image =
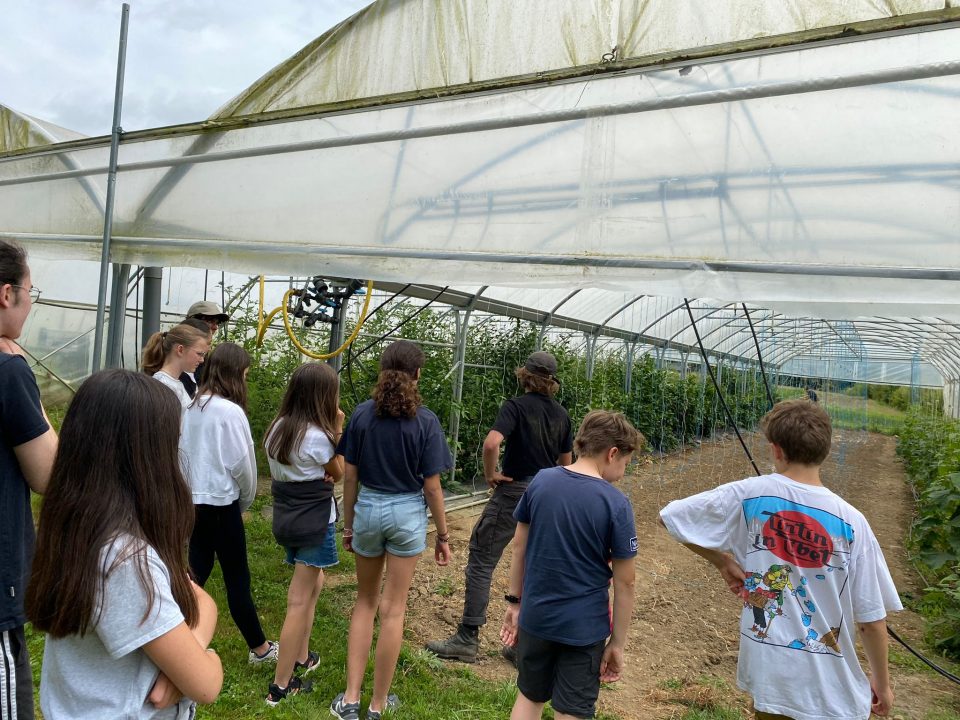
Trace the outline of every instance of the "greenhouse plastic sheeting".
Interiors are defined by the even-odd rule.
[[[957,0],[854,0],[823,2],[800,0],[530,0],[494,3],[482,0],[379,0],[324,34],[221,108],[216,117],[256,114],[382,96],[431,95],[441,89],[503,83],[508,77],[541,76],[605,62],[696,56],[704,48],[761,47],[776,43],[775,39],[839,35],[847,26],[941,12],[960,5]]]
[[[660,295],[739,299],[774,308],[782,301],[810,316],[845,317],[847,304],[870,304],[882,314],[960,317],[953,295],[960,272],[960,137],[952,129],[960,119],[959,28],[940,29],[533,88],[315,118],[287,120],[241,129],[146,139],[123,144],[114,228],[116,261],[274,273],[314,273],[439,284],[482,283],[531,287],[602,287]],[[4,159],[0,164],[0,227],[7,234],[47,246],[60,257],[94,258],[98,255],[107,144]],[[925,79],[887,83],[879,79],[920,73]],[[541,122],[567,113],[580,118]]]

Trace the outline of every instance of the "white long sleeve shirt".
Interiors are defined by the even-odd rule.
[[[239,498],[241,511],[246,510],[252,503],[256,493],[257,470],[252,436],[248,419],[240,406],[217,395],[203,395],[185,412],[179,446],[181,465],[192,491],[193,503],[220,506],[227,506]]]

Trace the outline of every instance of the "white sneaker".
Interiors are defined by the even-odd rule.
[[[248,660],[249,664],[276,663],[278,655],[279,645],[278,641],[268,641],[269,648],[263,655],[259,655],[252,650],[249,651]]]

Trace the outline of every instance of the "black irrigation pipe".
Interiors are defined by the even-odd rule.
[[[742,307],[748,322],[755,345],[761,374],[764,384],[770,408],[774,406],[775,402],[767,378],[764,366],[761,350],[752,320],[748,310],[746,304],[742,302]]]
[[[695,334],[701,356],[713,383],[719,399],[729,422],[732,426],[741,445],[757,475],[760,476],[761,474],[742,436],[739,428],[726,402],[722,391],[712,368],[707,357],[703,343],[695,322],[688,298],[684,298],[685,307],[691,322],[691,326]]]
[[[384,340],[401,329],[406,324],[423,312],[438,299],[445,292],[450,288],[447,285],[440,290],[425,304],[405,318],[395,326],[366,345],[355,354],[359,356],[378,343]],[[352,379],[352,365],[354,358],[351,345],[348,349],[348,361],[346,366],[348,369],[348,376],[351,386],[351,390],[356,401],[356,394]],[[370,313],[371,317],[378,310],[392,300],[410,285],[408,284],[396,293]]]
[[[960,684],[960,678],[934,663],[909,646],[903,639],[899,637],[895,631],[888,625],[887,630],[888,634],[905,648],[912,654],[932,669],[947,679],[956,684]]]
[[[347,349],[347,360],[346,365],[348,381],[355,404],[358,404],[358,400],[352,373],[353,359],[353,344],[351,343]],[[408,283],[399,290],[394,293],[380,304],[364,318],[364,322],[375,315],[376,313],[393,300],[405,290],[410,287],[411,283]]]

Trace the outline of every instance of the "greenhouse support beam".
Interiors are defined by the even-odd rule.
[[[126,290],[130,275],[131,264],[113,264],[113,281],[110,308],[106,352],[106,367],[111,368],[121,367],[127,296]]]
[[[624,387],[624,393],[628,396],[632,390],[633,368],[636,343],[634,342],[625,341],[625,366]]]
[[[120,135],[122,131],[120,124],[121,116],[127,40],[130,4],[122,3],[121,23],[110,148],[109,165],[107,169],[107,192],[104,210],[104,226],[102,244],[98,299],[93,348],[92,372],[96,372],[101,368],[103,335],[110,254],[110,249],[118,167],[118,155]],[[113,281],[116,287],[117,281],[116,275]],[[126,279],[121,287],[126,288]]]
[[[144,267],[144,284],[143,305],[141,347],[145,346],[149,337],[160,330],[163,267],[155,266]]]
[[[460,123],[383,131],[293,143],[284,143],[240,150],[222,151],[199,155],[175,156],[125,164],[119,170],[129,172],[319,150],[475,133],[640,113],[745,101],[944,77],[960,74],[960,60],[842,75],[744,86],[726,89],[695,92],[680,96],[662,96],[624,103],[572,108],[529,115],[477,120]],[[24,183],[102,174],[109,168],[95,167],[88,169],[17,178],[13,183]],[[0,180],[0,186],[12,183]]]

